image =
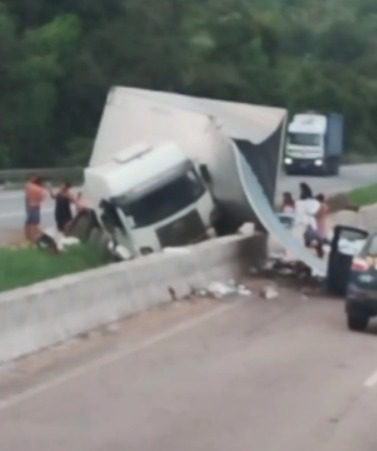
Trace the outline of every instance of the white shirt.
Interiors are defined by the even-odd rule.
[[[295,207],[295,225],[300,226],[305,228],[309,226],[315,230],[317,229],[317,225],[315,217],[318,212],[320,208],[320,202],[315,199],[308,199],[304,200],[300,200],[296,201]]]

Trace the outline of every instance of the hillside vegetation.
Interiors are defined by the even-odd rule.
[[[377,154],[377,14],[377,0],[61,0],[0,0],[0,167],[23,167],[84,164],[88,157],[107,91],[111,85],[121,84],[288,107],[292,111],[299,109],[333,110],[345,113],[347,126],[347,149],[349,153],[372,157]]]

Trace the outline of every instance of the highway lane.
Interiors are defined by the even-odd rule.
[[[370,164],[366,165],[360,165],[343,167],[338,177],[288,177],[282,174],[278,188],[278,198],[283,191],[291,191],[294,195],[298,195],[298,186],[300,182],[304,180],[310,184],[316,193],[323,192],[326,194],[335,193],[349,190],[355,187],[376,182],[377,164]],[[24,196],[22,191],[4,191],[0,193],[0,244],[8,243],[15,240],[15,236],[18,240],[22,235],[22,231],[24,219]],[[53,203],[50,199],[44,206],[42,214],[43,223],[43,227],[50,227],[54,224],[52,211],[53,207]]]
[[[326,195],[339,193],[348,191],[358,187],[370,184],[377,183],[377,164],[368,164],[348,166],[343,166],[338,177],[299,176],[288,176],[282,174],[279,184],[279,194],[285,191],[289,191],[297,196],[298,192],[298,186],[300,182],[304,181],[310,185],[315,193],[323,193]]]
[[[0,193],[0,245],[13,244],[17,243],[23,240],[23,228],[25,220],[24,193],[21,191],[4,191]],[[53,214],[53,201],[49,199],[43,204],[42,215],[42,221],[43,227],[50,227],[54,225]]]
[[[367,334],[357,334],[346,331],[342,302],[321,298],[305,298],[299,293],[280,288],[280,298],[271,302],[257,296],[220,302],[205,300],[178,303],[131,319],[108,332],[32,357],[3,369],[0,373],[0,442],[3,450],[24,451],[26,443],[29,451],[215,451],[374,451],[377,446],[377,433],[375,429],[377,384],[377,341],[375,327]],[[259,290],[257,283],[252,282],[256,294]]]

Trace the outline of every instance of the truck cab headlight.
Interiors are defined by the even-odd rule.
[[[315,161],[315,165],[318,167],[322,166],[323,164],[323,160],[318,159],[318,160]]]
[[[287,165],[291,165],[293,162],[292,158],[287,157],[286,159],[285,157],[284,163]]]

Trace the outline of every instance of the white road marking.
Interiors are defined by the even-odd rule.
[[[365,381],[364,386],[367,388],[372,388],[377,385],[377,370]]]
[[[168,340],[175,336],[200,326],[219,316],[239,307],[240,303],[236,301],[229,304],[222,305],[213,310],[202,315],[181,323],[164,332],[155,335],[138,344],[131,347],[127,346],[113,353],[102,357],[59,376],[20,393],[0,401],[0,412],[6,410],[38,396],[43,393],[51,390],[99,369],[106,367],[118,362],[123,359]]]

